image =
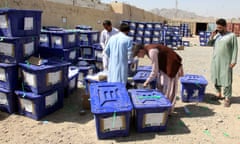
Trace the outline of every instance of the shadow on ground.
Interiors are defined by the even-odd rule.
[[[191,104],[187,105],[183,107],[179,107],[175,108],[175,112],[177,112],[180,118],[181,117],[187,117],[191,118],[200,117],[207,117],[214,116],[215,112],[213,112],[213,110],[207,107],[198,105],[196,104]],[[187,109],[189,111],[186,111],[186,107]]]
[[[45,120],[56,123],[69,122],[84,124],[92,120],[93,120],[93,115],[88,108],[88,111],[87,109],[85,115],[80,115],[81,103],[81,97],[84,93],[84,90],[82,89],[77,89],[75,92],[64,99],[64,107],[61,109],[43,118],[42,120]]]
[[[0,121],[1,121],[9,117],[10,115],[10,114],[3,112],[0,111]]]

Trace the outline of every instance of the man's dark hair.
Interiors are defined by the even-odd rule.
[[[133,57],[137,56],[140,50],[143,49],[144,49],[144,45],[142,44],[135,44],[132,49],[132,51]]]
[[[110,20],[104,20],[103,23],[103,25],[110,26],[112,26],[112,24]]]
[[[130,30],[130,28],[128,24],[124,23],[122,23],[119,28],[121,32],[129,32]]]
[[[221,18],[217,20],[216,23],[218,25],[224,26],[224,28],[227,24],[226,20],[222,18]]]

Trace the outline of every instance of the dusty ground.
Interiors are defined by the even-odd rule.
[[[141,134],[135,132],[134,128],[131,128],[130,137],[116,138],[108,140],[98,140],[96,135],[95,124],[93,116],[90,112],[83,116],[79,115],[79,96],[83,93],[79,89],[75,94],[66,99],[64,108],[44,118],[40,121],[36,121],[19,115],[8,115],[5,113],[0,112],[0,144],[6,144],[77,144],[120,143],[160,144],[158,143],[170,144],[240,144],[240,111],[239,107],[240,101],[240,82],[240,64],[235,68],[234,75],[232,106],[229,108],[224,108],[222,102],[213,102],[208,98],[215,93],[210,78],[209,72],[212,48],[194,46],[178,52],[184,58],[184,63],[185,73],[188,73],[204,75],[210,83],[207,87],[205,99],[203,103],[182,103],[179,99],[176,106],[175,113],[169,120],[167,132],[157,133],[145,133]],[[183,106],[187,106],[191,113],[190,115],[185,113]],[[141,60],[141,64],[149,64],[149,60]],[[193,45],[197,43],[196,39],[191,39]]]

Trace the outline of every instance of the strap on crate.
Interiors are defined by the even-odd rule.
[[[23,93],[22,97],[24,98],[26,95],[24,87],[24,83],[22,81],[22,89]]]

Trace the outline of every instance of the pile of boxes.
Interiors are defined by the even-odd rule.
[[[160,23],[139,22],[138,22],[124,20],[123,23],[127,23],[130,27],[130,30],[129,35],[136,43],[141,44],[163,44],[171,48],[176,49],[181,46],[189,46],[189,41],[182,41],[182,37],[190,37],[190,29],[189,29],[187,24],[181,24],[181,26],[171,26]]]
[[[200,46],[207,46],[208,41],[211,35],[211,32],[204,31],[200,31],[202,32],[199,32],[199,38]]]

